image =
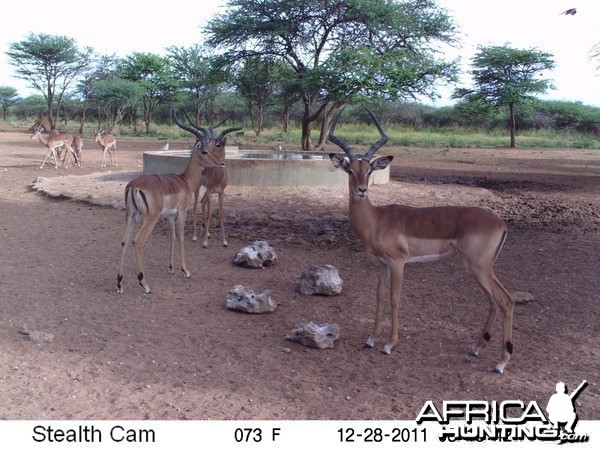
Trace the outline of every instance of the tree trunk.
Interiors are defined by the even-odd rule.
[[[87,106],[84,106],[82,110],[82,112],[79,130],[79,135],[82,135],[86,120],[86,116]]]
[[[313,149],[311,141],[311,130],[310,125],[312,121],[311,118],[311,103],[309,99],[305,98],[304,101],[304,111],[302,121],[302,125],[301,146],[302,150],[309,151]]]
[[[332,106],[327,113],[323,114],[323,119],[321,125],[320,135],[318,144],[314,151],[324,151],[326,145],[328,132],[329,130],[329,125],[332,119],[339,109],[343,104],[342,102],[335,102]]]
[[[514,102],[510,102],[509,105],[510,127],[510,147],[515,149],[516,145],[516,140],[515,136],[516,132],[516,123],[514,111]]]
[[[135,107],[131,107],[130,112],[131,113],[130,120],[130,125],[134,126],[133,127],[134,133],[136,133],[138,132],[137,127],[137,110]]]
[[[48,118],[48,119],[50,123],[51,129],[55,129],[55,122],[52,105],[53,107],[53,93],[48,88],[47,97]]]
[[[291,107],[287,106],[284,106],[284,109],[282,113],[282,132],[286,134],[289,130],[289,122],[291,110]]]

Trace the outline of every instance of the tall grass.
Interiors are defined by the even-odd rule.
[[[412,147],[486,148],[510,147],[510,139],[509,132],[497,129],[480,131],[469,128],[459,128],[455,127],[430,129],[423,128],[418,130],[402,127],[395,126],[385,129],[389,139],[388,145]],[[550,130],[527,130],[518,133],[516,139],[518,147],[530,148],[534,147],[555,148],[600,148],[600,137],[595,135],[589,135],[577,133],[562,133]],[[336,130],[336,134],[352,145],[368,145],[379,138],[378,132],[374,127],[361,124],[340,124]]]
[[[499,128],[482,130],[466,127],[410,128],[396,125],[388,126],[384,125],[388,138],[388,145],[408,147],[453,148],[501,148],[510,146],[509,130]],[[517,133],[517,147],[526,148],[573,148],[596,149],[600,148],[600,136],[570,131],[544,130],[524,130]],[[285,133],[276,127],[267,128],[257,137],[251,128],[247,128],[240,142],[246,143],[269,144],[275,142],[285,142],[291,147],[299,147],[301,140],[301,129],[295,126]],[[171,141],[190,137],[189,133],[173,125],[152,123],[150,127],[150,133],[146,134],[144,125],[138,126],[138,131],[134,132],[128,125],[122,125],[119,129],[119,136],[126,137],[146,138]],[[348,123],[339,123],[335,133],[351,145],[367,146],[379,139],[377,129],[372,125]],[[84,136],[92,135],[97,127],[96,123],[88,123],[84,130]],[[78,127],[74,121],[64,128],[59,127],[62,131],[74,133]],[[311,136],[314,142],[318,139],[319,130],[314,128]],[[30,121],[22,124],[7,122],[8,128],[25,124],[30,125]]]

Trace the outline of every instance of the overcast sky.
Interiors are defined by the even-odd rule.
[[[188,46],[201,40],[201,26],[224,8],[225,0],[180,0],[176,2],[151,3],[117,0],[103,0],[93,5],[76,0],[28,0],[26,9],[13,2],[3,6],[3,22],[0,28],[0,84],[17,88],[22,96],[31,94],[24,81],[14,78],[14,68],[8,64],[6,53],[9,43],[24,40],[29,33],[43,33],[73,37],[79,47],[91,46],[100,54],[115,54],[122,57],[136,51],[163,54],[166,46]],[[515,48],[534,48],[553,54],[557,68],[548,74],[556,88],[549,91],[545,98],[578,101],[600,107],[600,72],[588,58],[592,46],[600,41],[600,0],[438,0],[439,4],[448,9],[458,26],[462,39],[461,47],[448,52],[448,57],[461,56],[465,72],[469,67],[470,59],[477,50],[477,45],[502,45],[506,43]],[[436,104],[446,105],[452,88],[439,90],[443,97]],[[569,8],[577,8],[577,14],[572,17],[559,14]],[[469,76],[463,75],[464,84],[469,85]]]

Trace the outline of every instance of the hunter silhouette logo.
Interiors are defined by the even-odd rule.
[[[415,421],[419,425],[425,422],[435,422],[443,426],[438,438],[441,442],[468,441],[548,441],[558,441],[560,445],[569,442],[589,442],[589,434],[575,434],[574,429],[578,419],[575,408],[575,400],[587,385],[585,379],[572,393],[568,394],[566,385],[562,382],[556,383],[556,393],[551,396],[546,407],[546,414],[536,401],[525,402],[521,400],[489,401],[475,400],[443,401],[439,407],[432,401],[426,401]]]
[[[556,393],[552,395],[546,408],[548,414],[548,418],[555,428],[559,429],[562,423],[564,426],[564,431],[569,434],[574,434],[574,427],[578,419],[575,409],[574,402],[577,397],[587,385],[587,380],[584,380],[571,394],[567,394],[567,389],[565,384],[561,382],[557,383],[556,388]]]

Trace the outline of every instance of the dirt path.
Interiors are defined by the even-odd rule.
[[[390,184],[371,188],[374,203],[404,202],[411,205],[454,204],[478,205],[494,210],[511,224],[511,233],[497,264],[497,274],[509,290],[530,292],[536,300],[516,307],[514,334],[515,354],[501,377],[490,372],[500,356],[500,324],[494,327],[492,343],[475,359],[468,352],[487,314],[487,300],[455,259],[407,267],[400,317],[401,339],[389,358],[361,348],[373,325],[376,262],[364,253],[347,226],[347,188],[298,188],[272,189],[229,186],[226,195],[226,224],[230,248],[221,248],[214,239],[207,251],[187,237],[186,247],[192,278],[166,274],[168,251],[167,227],[160,223],[146,244],[147,276],[155,293],[146,296],[137,284],[132,251],[127,265],[124,295],[116,294],[116,274],[125,215],[121,209],[124,184],[142,169],[142,151],[161,149],[159,141],[120,140],[118,168],[100,168],[101,150],[86,136],[83,168],[38,170],[46,152],[24,132],[0,132],[0,255],[0,419],[414,419],[426,400],[464,399],[537,401],[544,406],[560,380],[572,388],[586,378],[591,383],[577,401],[579,419],[599,419],[600,318],[600,152],[587,150],[546,150],[384,149],[396,155]],[[344,281],[344,291],[337,297],[303,297],[297,291],[298,277],[312,264],[334,264]],[[296,322],[338,322],[343,333],[333,349],[314,350],[283,340]],[[229,311],[224,306],[228,289],[242,283],[259,292],[269,289],[279,306],[274,314],[255,316]],[[230,263],[238,249],[257,239],[268,240],[280,259],[275,266],[261,270],[240,269]],[[52,343],[33,341],[19,332],[23,326],[55,335]],[[186,141],[170,145],[184,149]]]

